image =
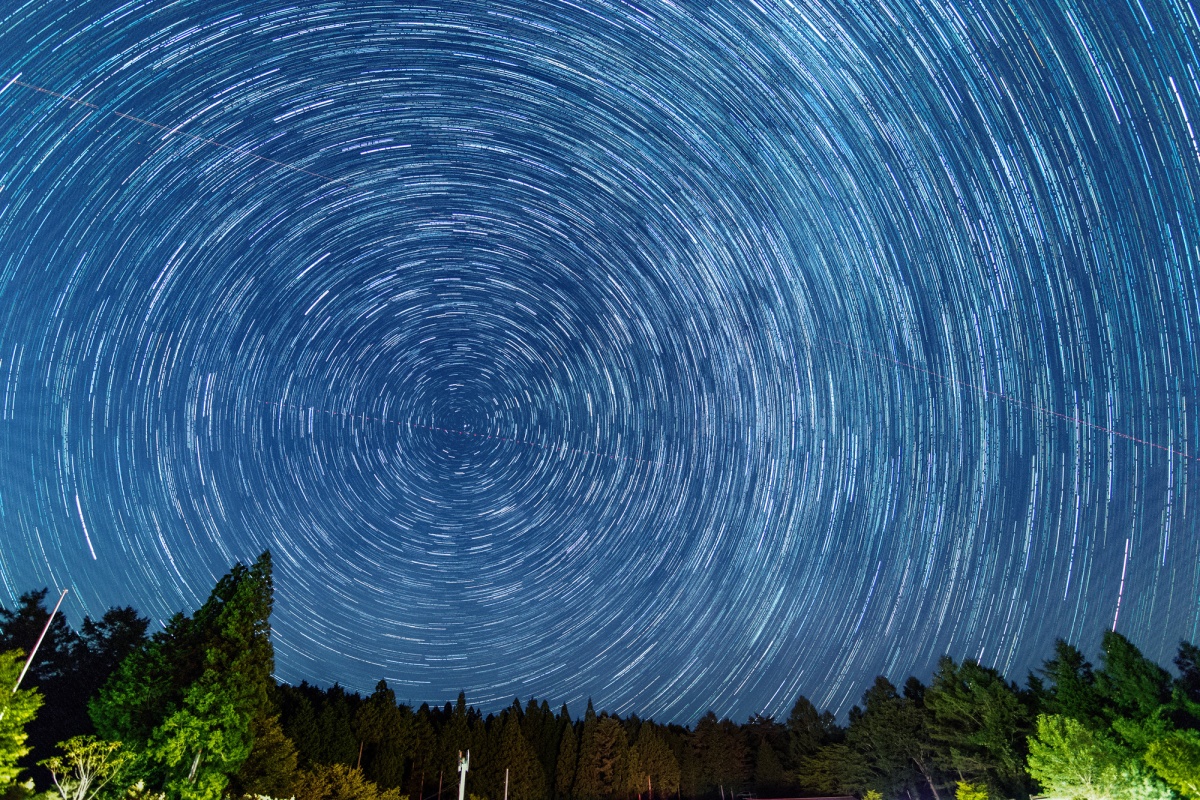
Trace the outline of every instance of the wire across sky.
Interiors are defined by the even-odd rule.
[[[129,603],[158,620],[195,607],[229,566],[270,548],[275,559],[277,676],[369,690],[384,677],[403,699],[506,705],[517,694],[688,723],[701,715],[784,714],[799,694],[844,713],[877,674],[927,677],[940,654],[977,659],[1020,681],[1062,636],[1090,651],[1112,625],[1162,663],[1200,631],[1200,201],[1200,20],[1189,0],[983,4],[902,2],[452,2],[448,3],[42,2],[7,7],[0,32],[0,603],[36,587],[68,588],[72,616]]]

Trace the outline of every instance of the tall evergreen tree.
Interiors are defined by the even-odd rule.
[[[1200,704],[1200,648],[1189,642],[1181,641],[1174,662],[1180,674],[1176,681],[1176,686],[1190,702]]]
[[[355,721],[355,726],[359,738],[365,745],[363,768],[367,777],[383,789],[397,788],[402,784],[407,763],[411,756],[413,718],[409,708],[397,706],[394,692],[381,679],[370,698],[359,708]]]
[[[1126,637],[1112,631],[1106,631],[1102,640],[1101,667],[1095,674],[1095,689],[1101,704],[1101,712],[1121,742],[1127,747],[1130,755],[1140,757],[1151,743],[1167,734],[1172,727],[1170,702],[1172,693],[1172,681],[1168,672],[1145,657]]]
[[[279,714],[269,715],[256,714],[251,719],[251,733],[253,745],[249,754],[231,781],[228,794],[235,797],[242,796],[288,797],[293,794],[298,775],[298,755],[294,743],[283,733]]]
[[[656,796],[662,798],[674,796],[680,790],[680,769],[676,757],[659,731],[657,726],[651,723],[645,723],[640,726],[637,738],[630,750],[629,762],[630,790],[640,795],[646,793],[647,800],[651,800]]]
[[[579,748],[574,779],[571,792],[572,800],[599,800],[604,796],[599,774],[599,752],[596,737],[600,719],[595,712],[591,700],[589,699],[580,734]]]
[[[571,722],[564,705],[560,717],[566,717],[557,758],[555,774],[555,796],[557,800],[566,800],[574,797],[573,788],[578,758],[578,746],[574,726]]]
[[[928,735],[928,718],[923,705],[923,686],[911,678],[903,698],[886,678],[880,675],[863,696],[863,708],[852,708],[846,742],[863,757],[873,776],[869,787],[888,795],[908,791],[918,791],[921,785],[928,786],[936,800],[940,800],[940,780],[936,773],[936,750]]]
[[[429,796],[426,788],[428,777],[437,780],[437,759],[438,737],[432,719],[431,711],[428,704],[422,704],[414,715],[412,741],[412,763],[409,772],[408,795],[416,800],[424,800]],[[456,778],[458,773],[452,773]]]
[[[629,746],[627,736],[620,719],[606,714],[601,716],[597,724],[594,739],[595,758],[593,762],[598,796],[604,798],[611,798],[623,794],[628,784],[628,760]]]
[[[815,755],[820,748],[844,739],[844,732],[837,724],[833,714],[829,711],[819,712],[807,697],[801,696],[797,700],[792,709],[786,724],[788,735],[788,751],[791,767],[798,767],[802,759]]]
[[[759,744],[756,756],[754,774],[754,783],[756,791],[760,793],[771,794],[777,792],[785,786],[787,782],[785,769],[777,753],[769,741],[764,740]]]
[[[1033,731],[1033,718],[1029,707],[1016,686],[1008,682],[995,670],[966,659],[960,666],[947,656],[941,659],[923,701],[931,713],[929,735],[943,747],[945,765],[957,774],[961,781],[986,783],[996,795],[1011,797],[1027,797],[1031,788],[1025,766],[1027,752],[1026,739]]]
[[[440,754],[437,768],[444,777],[457,775],[458,753],[471,749],[471,727],[468,718],[468,709],[464,693],[460,692],[454,705],[450,710],[448,724],[444,725],[440,733],[439,742]],[[479,759],[474,758],[475,763],[481,763]],[[476,757],[481,754],[474,752]]]
[[[698,721],[692,737],[692,748],[700,769],[698,792],[705,794],[722,791],[732,793],[749,784],[752,767],[749,750],[739,728],[729,720],[718,720],[715,714],[711,710]]]
[[[510,800],[545,800],[547,795],[545,775],[533,749],[526,740],[516,713],[507,713],[504,719],[498,750],[493,757],[500,772],[507,770],[508,778],[508,788],[507,795]]]
[[[1069,716],[1093,727],[1102,727],[1103,723],[1098,714],[1099,703],[1092,666],[1078,649],[1060,638],[1055,643],[1054,656],[1045,662],[1041,671],[1047,681],[1043,712],[1050,714]]]

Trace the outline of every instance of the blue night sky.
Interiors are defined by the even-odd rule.
[[[70,619],[130,603],[157,621],[197,606],[228,567],[270,548],[275,558],[277,677],[368,690],[385,677],[401,698],[501,706],[517,694],[688,723],[701,715],[784,714],[799,694],[843,714],[877,675],[927,677],[940,654],[975,658],[1021,682],[1062,636],[1093,654],[1103,629],[1115,626],[1162,664],[1200,628],[1200,23],[1194,0],[932,3],[903,0],[780,2],[220,2],[7,2],[0,18],[0,604],[33,587],[67,588]]]

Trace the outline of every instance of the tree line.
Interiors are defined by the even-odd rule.
[[[367,696],[341,688],[276,683],[269,621],[274,595],[269,554],[248,565],[235,565],[192,616],[178,614],[151,636],[148,621],[130,608],[115,608],[75,630],[56,616],[20,691],[12,693],[25,653],[47,622],[46,590],[25,593],[14,609],[0,608],[0,792],[6,800],[137,800],[263,797],[307,800],[457,800],[459,753],[470,751],[469,800],[694,800],[832,795],[913,800],[1026,800],[1036,794],[1091,800],[1200,800],[1200,649],[1181,642],[1172,674],[1140,653],[1126,637],[1106,631],[1096,667],[1065,640],[1022,686],[973,661],[942,658],[928,685],[912,676],[899,688],[881,676],[867,689],[844,724],[800,696],[785,721],[757,714],[742,724],[707,713],[690,727],[595,711],[590,702],[580,718],[534,698],[485,715],[462,696],[441,706],[401,704],[384,680]]]

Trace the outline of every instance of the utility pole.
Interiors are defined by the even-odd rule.
[[[469,767],[469,749],[464,757],[462,751],[459,751],[459,759],[458,770],[460,774],[459,796],[458,800],[465,800],[465,789],[467,774]]]
[[[509,773],[509,768],[506,768],[505,773],[505,781],[504,796],[504,800],[508,800]]]

